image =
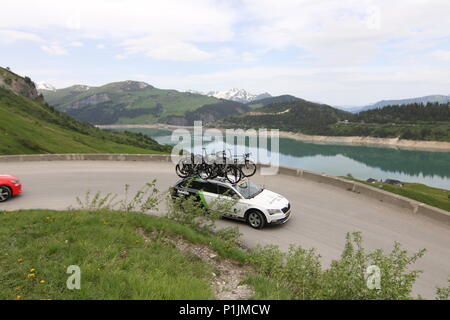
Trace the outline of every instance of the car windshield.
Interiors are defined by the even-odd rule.
[[[236,188],[237,190],[244,198],[249,199],[254,197],[263,191],[263,188],[247,180],[243,180],[236,184]]]

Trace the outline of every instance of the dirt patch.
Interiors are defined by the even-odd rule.
[[[181,252],[187,255],[196,256],[211,266],[215,270],[212,275],[211,285],[218,300],[245,300],[250,298],[254,293],[251,287],[242,283],[246,277],[246,275],[251,269],[250,267],[241,265],[230,259],[226,259],[221,257],[213,250],[206,245],[192,243],[180,237],[170,236],[166,235],[160,239],[173,245]],[[135,229],[144,239],[146,243],[150,242],[160,235],[157,231],[148,232],[141,228]]]

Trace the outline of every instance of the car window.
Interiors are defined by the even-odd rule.
[[[196,190],[198,190],[202,189],[203,185],[204,184],[200,181],[189,179],[184,181],[179,185],[184,188],[188,188]]]
[[[231,197],[237,197],[237,195],[235,191],[228,187],[222,185],[218,185],[218,193],[221,195],[223,195]]]
[[[242,180],[241,182],[237,183],[236,187],[239,192],[244,198],[249,199],[254,197],[263,191],[263,188],[247,180]]]
[[[203,185],[201,189],[206,192],[213,193],[217,194],[218,193],[217,186],[216,184],[208,182],[203,182]]]
[[[209,182],[194,180],[186,180],[179,185],[184,188],[188,188],[196,190],[201,190],[205,192],[214,193],[218,194],[217,193],[217,185]]]

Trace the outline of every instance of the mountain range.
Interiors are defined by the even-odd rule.
[[[272,97],[269,93],[254,94],[247,91],[243,89],[234,88],[222,91],[214,91],[204,92],[192,90],[188,90],[187,92],[199,94],[213,97],[221,99],[229,100],[246,104],[254,101]]]
[[[244,89],[232,88],[232,89],[220,91],[204,91],[190,90],[183,92],[178,92],[181,94],[186,93],[196,95],[206,96],[223,100],[233,101],[248,105],[252,109],[270,104],[270,103],[287,102],[295,101],[301,99],[291,95],[287,95],[273,96],[267,92],[259,94],[250,93]],[[433,103],[450,103],[450,95],[430,95],[420,97],[412,98],[384,100],[368,105],[355,107],[333,106],[336,108],[353,113],[356,113],[368,110],[380,108],[391,105],[404,105],[418,103],[422,104]],[[63,90],[86,91],[92,88],[98,88],[84,85],[77,85],[63,89],[57,89],[51,84],[40,82],[36,86],[39,91],[49,98],[51,105],[53,102],[60,103],[59,99],[53,100],[59,94],[51,94],[51,92],[63,92]],[[142,84],[144,82],[136,82]],[[136,81],[128,81],[132,82]]]
[[[56,91],[56,89],[53,85],[43,82],[40,82],[36,83],[36,89],[39,91],[43,90],[50,91]]]
[[[82,85],[77,85],[61,89],[55,89],[47,85],[40,85],[39,93],[31,78],[21,77],[5,69],[0,69],[0,136],[1,140],[0,153],[10,153],[15,150],[21,153],[38,152],[68,152],[74,150],[98,152],[113,150],[119,152],[127,150],[134,152],[143,148],[152,152],[165,150],[152,140],[142,136],[104,132],[82,122],[94,124],[136,124],[163,123],[183,126],[191,125],[197,120],[201,120],[210,127],[249,128],[271,128],[314,135],[391,137],[405,139],[444,141],[450,141],[448,126],[450,122],[450,109],[447,96],[431,96],[411,99],[383,101],[373,105],[375,109],[360,112],[356,114],[334,108],[328,105],[304,100],[290,95],[272,96],[246,103],[218,98],[197,93],[158,89],[144,82],[130,81],[116,82],[97,87]],[[401,105],[386,107],[391,104]]]
[[[430,95],[421,97],[413,98],[401,99],[393,100],[382,100],[372,104],[364,106],[347,108],[337,107],[342,110],[348,111],[354,113],[356,113],[369,110],[382,108],[387,106],[402,105],[414,104],[415,103],[426,105],[428,103],[450,103],[450,95]]]
[[[62,89],[50,90],[44,89],[40,90],[48,103],[57,109],[66,113],[80,121],[96,124],[142,124],[165,123],[175,125],[192,125],[195,120],[200,119],[207,123],[215,121],[231,115],[240,114],[248,111],[249,107],[242,103],[235,101],[223,99],[191,92],[181,92],[173,90],[158,89],[146,83],[128,80],[120,82],[111,83],[97,87],[81,85],[77,85]]]

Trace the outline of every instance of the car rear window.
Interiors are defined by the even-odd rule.
[[[230,188],[227,187],[222,185],[218,185],[218,193],[221,195],[229,196],[230,197],[237,196],[236,192]]]
[[[179,185],[184,188],[188,188],[196,190],[201,190],[205,192],[213,193],[217,193],[217,185],[209,182],[194,180],[186,180]]]
[[[217,186],[216,184],[208,182],[204,182],[203,185],[202,190],[206,192],[213,193],[217,194],[218,193]]]

